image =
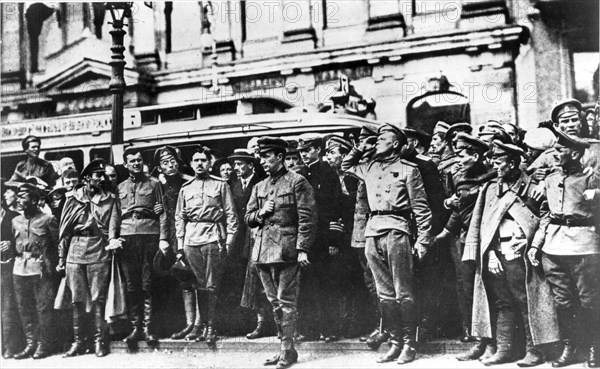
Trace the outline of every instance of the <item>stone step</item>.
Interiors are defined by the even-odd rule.
[[[274,337],[266,337],[255,340],[249,340],[244,337],[220,337],[213,349],[204,342],[192,342],[181,340],[161,339],[156,347],[149,346],[146,342],[141,342],[131,347],[127,344],[121,341],[111,341],[111,352],[151,352],[156,350],[170,352],[198,352],[215,350],[222,351],[250,352],[267,351],[276,351],[279,347],[279,340]],[[326,343],[322,341],[296,343],[298,350],[307,350],[319,352],[352,351],[372,351],[363,343],[358,341],[358,339],[344,339],[334,342]],[[419,352],[423,354],[435,355],[438,354],[459,354],[465,352],[471,347],[472,343],[462,343],[456,340],[447,340],[432,341],[419,345]],[[388,344],[384,344],[378,351],[385,352],[388,348]]]

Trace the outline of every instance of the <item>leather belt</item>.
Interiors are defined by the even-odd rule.
[[[74,234],[75,236],[84,237],[89,237],[93,235],[93,232],[88,230],[81,230],[83,231],[79,231]]]
[[[412,212],[411,210],[385,210],[381,211],[372,211],[369,213],[369,217],[378,216],[380,216],[393,215],[402,217],[408,220],[411,218]]]
[[[33,252],[23,252],[21,253],[16,253],[16,256],[23,259],[35,259],[39,258],[40,255],[32,253]]]
[[[125,213],[122,218],[125,219],[154,219],[155,221],[159,217],[155,214],[149,214],[146,212],[134,211],[130,211],[126,213]]]
[[[593,226],[597,225],[597,220],[593,217],[588,218],[580,218],[582,219],[574,218],[559,219],[557,218],[551,218],[550,224],[572,227],[580,227]]]

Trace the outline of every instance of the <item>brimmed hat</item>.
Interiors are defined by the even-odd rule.
[[[408,128],[408,127],[403,129],[403,130],[407,137],[411,137],[415,138],[424,144],[428,144],[429,143],[431,139],[431,135],[424,131],[423,129],[419,128]]]
[[[568,115],[579,114],[582,110],[582,105],[578,100],[574,99],[568,99],[560,102],[554,107],[551,113],[551,120],[556,123],[558,123],[558,119],[564,115]]]
[[[396,135],[403,143],[407,143],[407,138],[405,133],[400,128],[388,123],[386,123],[378,128],[378,135],[380,135],[387,132],[390,132]]]
[[[370,137],[375,137],[377,136],[377,132],[366,126],[363,126],[359,134],[359,140],[361,140]]]
[[[42,196],[42,194],[39,188],[35,185],[31,183],[21,183],[18,189],[18,196],[20,196],[24,194],[27,194],[36,198],[38,198]]]
[[[250,163],[255,163],[256,159],[253,154],[248,151],[247,149],[239,148],[234,150],[233,154],[228,157],[228,159],[232,162],[236,160],[239,160],[244,161]]]

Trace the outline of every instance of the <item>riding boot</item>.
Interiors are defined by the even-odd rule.
[[[264,336],[265,334],[264,319],[264,315],[262,311],[263,310],[258,310],[257,313],[257,325],[255,329],[251,332],[246,335],[247,340],[248,339],[256,339]]]
[[[196,300],[195,291],[186,289],[182,290],[182,296],[184,304],[185,315],[186,319],[186,326],[180,331],[172,334],[171,339],[177,340],[185,338],[194,328],[194,324],[196,308]]]
[[[599,360],[598,360],[600,337],[598,330],[600,326],[600,312],[594,309],[586,308],[582,308],[582,320],[585,325],[585,333],[584,331],[585,340],[584,344],[589,346],[587,361],[587,366],[593,368],[599,367]]]
[[[132,331],[123,341],[129,343],[138,341],[143,340],[144,336],[142,328],[142,314],[143,308],[141,295],[137,294],[131,294],[130,302],[131,304],[129,312],[130,319],[132,327]]]
[[[145,292],[144,304],[143,309],[144,313],[143,330],[143,338],[148,344],[152,345],[157,343],[158,339],[152,332],[153,309],[152,302],[152,297],[150,292]]]
[[[379,319],[379,325],[369,336],[366,340],[366,343],[369,348],[375,351],[378,350],[381,345],[389,339],[389,333],[384,330],[383,325],[383,304],[379,303],[378,311]]]
[[[396,300],[381,300],[382,308],[383,329],[389,333],[390,337],[391,347],[388,352],[377,360],[378,363],[383,363],[397,360],[401,353],[403,344],[400,335],[400,307]]]
[[[576,354],[577,350],[574,341],[575,334],[574,329],[577,319],[574,308],[567,309],[557,309],[559,328],[563,344],[563,350],[559,358],[552,362],[552,367],[564,367],[573,364],[577,362]]]
[[[73,309],[72,313],[73,317],[73,325],[74,341],[71,346],[69,350],[63,355],[64,358],[76,356],[85,354],[86,348],[85,342],[84,325],[84,321],[83,316],[85,312],[84,310],[85,308],[83,303],[80,302],[76,302],[71,305],[73,305]]]
[[[404,302],[400,307],[402,322],[402,334],[403,346],[402,351],[398,359],[398,364],[405,364],[414,361],[416,356],[416,325],[417,315],[414,303]]]
[[[28,324],[24,326],[24,330],[26,341],[26,346],[24,350],[14,355],[13,359],[19,360],[31,357],[35,352],[37,347],[37,343],[35,337],[35,326],[32,324]]]
[[[107,350],[105,346],[104,337],[104,302],[95,302],[93,308],[94,306],[94,321],[95,325],[94,342],[94,349],[96,357],[103,357],[107,355]]]
[[[499,310],[498,315],[496,335],[497,347],[496,353],[492,357],[480,361],[487,366],[496,365],[506,363],[513,361],[514,343],[514,330],[516,322],[515,313],[509,310]]]
[[[531,367],[539,365],[544,363],[543,353],[534,346],[533,338],[531,332],[531,328],[529,324],[528,313],[523,313],[523,327],[525,332],[526,346],[526,352],[525,356],[520,360],[516,362],[519,367]]]
[[[214,345],[218,338],[216,331],[214,328],[214,319],[216,310],[217,298],[217,294],[212,291],[208,293],[208,303],[207,308],[208,318],[208,324],[206,336],[206,341],[208,345]]]
[[[284,369],[289,367],[293,364],[297,362],[298,354],[294,347],[294,340],[295,324],[292,322],[286,322],[286,324],[282,324],[282,331],[281,348],[278,361],[276,365],[276,369]]]

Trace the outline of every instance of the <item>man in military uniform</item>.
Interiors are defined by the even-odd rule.
[[[436,248],[429,251],[425,256],[416,266],[416,280],[418,287],[419,334],[420,338],[425,339],[443,322],[438,320],[445,309],[441,309],[442,287],[440,281],[442,260],[448,258],[447,248]],[[438,234],[443,229],[450,213],[444,206],[444,188],[441,177],[436,164],[430,157],[419,153],[418,147],[426,147],[428,142],[422,142],[430,137],[417,130],[407,128],[402,130],[408,136],[408,143],[402,147],[402,158],[417,165],[423,181],[428,203],[432,213],[431,226],[432,235]]]
[[[447,155],[448,151],[452,153],[446,144],[445,137],[446,133],[450,127],[450,125],[440,120],[435,126],[432,133],[429,149],[427,155],[431,157],[437,165],[439,165],[444,155]]]
[[[104,310],[110,275],[110,256],[106,248],[110,242],[117,243],[120,221],[120,209],[116,195],[103,189],[105,178],[105,162],[101,159],[95,159],[88,164],[81,174],[85,185],[77,189],[67,198],[60,225],[59,262],[57,270],[66,270],[67,284],[72,293],[74,341],[71,347],[63,356],[70,357],[86,353],[85,340],[85,303],[87,294],[91,295],[95,328],[95,355],[101,357],[107,354],[103,338]]]
[[[175,214],[178,197],[181,186],[193,178],[180,172],[179,168],[182,163],[180,151],[176,148],[170,145],[166,145],[157,149],[154,154],[154,163],[156,163],[159,176],[162,176],[161,186],[163,194],[164,211],[166,212],[169,229],[169,244],[170,248],[164,251],[165,255],[177,252],[177,242],[175,224]],[[176,332],[171,335],[171,339],[180,339],[195,340],[201,334],[200,315],[197,305],[196,291],[192,286],[192,281],[186,280],[182,282],[179,282],[181,287],[185,313],[186,325],[182,330]],[[178,288],[172,285],[172,281],[165,279],[160,287],[162,292],[170,298],[176,298],[171,293]],[[167,302],[163,302],[163,309],[166,310],[171,306]],[[166,314],[170,314],[173,312],[169,311],[164,311],[162,316],[166,317]]]
[[[370,211],[365,182],[359,179],[357,188],[355,208],[353,223],[351,246],[355,252],[362,269],[362,277],[364,284],[368,291],[370,300],[366,303],[371,307],[373,321],[369,323],[375,328],[369,335],[360,337],[360,342],[366,342],[368,347],[374,350],[378,349],[382,343],[388,340],[389,336],[381,326],[381,319],[380,306],[374,281],[372,272],[368,264],[365,253],[365,230]],[[367,162],[371,157],[374,152],[374,146],[377,139],[377,133],[367,127],[362,127],[359,135],[358,142],[359,149],[364,153],[361,162]],[[371,315],[366,318],[371,320]]]
[[[124,245],[121,251],[121,261],[128,293],[129,312],[133,329],[125,339],[129,344],[143,339],[152,345],[158,340],[152,332],[153,305],[152,286],[152,261],[158,249],[165,250],[169,248],[169,234],[167,213],[163,211],[159,216],[155,213],[154,208],[156,204],[163,204],[163,193],[159,181],[152,177],[147,176],[143,171],[143,159],[139,149],[129,148],[122,154],[130,176],[117,187],[121,204],[122,216],[120,235],[124,240]]]
[[[27,159],[18,163],[16,167],[13,175],[10,180],[23,182],[27,177],[37,177],[44,181],[48,186],[50,188],[54,187],[56,181],[59,177],[51,163],[39,158],[41,145],[41,139],[33,135],[29,135],[22,140],[22,147],[27,155]]]
[[[464,241],[471,217],[473,209],[479,190],[484,183],[495,176],[495,171],[489,171],[484,163],[485,155],[489,148],[486,143],[475,137],[463,132],[456,134],[454,151],[457,155],[457,165],[450,179],[454,193],[444,201],[444,206],[452,211],[449,219],[441,233],[436,236],[435,243],[451,241],[451,256],[455,265],[459,308],[461,312],[463,329],[462,342],[468,342],[474,340],[470,333],[473,291],[473,284],[475,272],[475,264],[471,262],[462,262],[464,246]],[[459,237],[458,241],[453,241],[453,237]]]
[[[22,336],[21,327],[13,282],[13,271],[15,252],[15,247],[12,229],[12,220],[20,214],[11,210],[9,204],[3,200],[0,210],[0,261],[1,283],[0,296],[1,302],[2,336],[2,357],[5,359],[10,359],[22,349]],[[1,192],[3,195],[9,187],[5,183],[4,177],[2,178],[1,187]]]
[[[340,333],[339,313],[335,311],[335,299],[340,281],[332,270],[332,266],[339,253],[339,248],[335,246],[333,240],[335,236],[330,228],[330,224],[339,220],[341,216],[340,200],[342,192],[339,178],[334,169],[320,157],[322,141],[322,137],[317,134],[305,134],[300,136],[298,148],[301,157],[308,170],[306,177],[314,190],[318,216],[317,233],[315,244],[309,256],[312,266],[303,274],[301,288],[302,297],[300,309],[303,338],[302,334],[298,339],[318,340],[321,334],[327,342],[337,340]]]
[[[557,104],[553,109],[551,113],[551,119],[554,125],[556,131],[560,131],[568,135],[577,137],[582,139],[589,143],[590,147],[585,151],[581,160],[581,164],[585,167],[591,167],[596,174],[600,175],[600,140],[587,138],[589,128],[587,122],[583,117],[582,107],[580,101],[573,99],[567,99]],[[538,157],[529,167],[529,171],[535,171],[538,178],[543,178],[556,169],[556,163],[554,159],[555,150],[547,150]]]
[[[582,139],[559,130],[557,134],[558,140],[555,146],[555,159],[560,169],[547,176],[544,183],[546,200],[542,205],[542,218],[528,255],[532,265],[538,266],[541,253],[541,261],[547,280],[551,287],[557,312],[561,338],[564,346],[561,356],[552,363],[554,367],[566,366],[576,362],[575,348],[576,336],[581,331],[581,344],[589,346],[588,367],[598,367],[598,353],[600,318],[600,293],[599,289],[600,271],[600,239],[598,233],[598,209],[600,205],[600,180],[592,168],[584,168],[581,163],[585,150],[590,148],[590,144]]]
[[[263,179],[259,177],[255,170],[256,159],[252,153],[244,149],[236,149],[229,159],[233,164],[237,176],[232,186],[232,191],[239,222],[240,220],[238,235],[233,252],[237,258],[246,264],[240,306],[253,310],[257,319],[257,324],[254,330],[245,335],[247,339],[256,339],[262,337],[266,334],[265,320],[267,315],[268,306],[268,302],[265,297],[255,264],[249,260],[254,239],[253,232],[243,221],[247,209],[247,205],[251,195],[253,187]]]
[[[520,348],[520,342],[515,342],[515,337],[525,337],[526,355],[516,363],[521,367],[541,365],[545,361],[537,345],[558,341],[556,315],[552,302],[552,297],[542,270],[527,265],[526,253],[539,224],[539,203],[530,196],[533,189],[532,179],[520,170],[520,163],[523,152],[518,146],[494,140],[491,159],[499,178],[486,183],[479,193],[468,231],[463,259],[474,261],[476,266],[473,312],[473,333],[477,336],[497,340],[497,351],[493,356],[483,359],[482,363],[487,366],[505,363],[515,360]],[[473,360],[484,354],[485,348],[477,345],[478,352],[469,356]],[[493,321],[496,314],[498,315],[496,326]],[[517,325],[520,329],[518,336],[515,331]]]
[[[175,219],[178,253],[185,256],[197,280],[197,287],[198,300],[203,327],[203,339],[210,345],[214,345],[217,339],[214,323],[217,300],[217,294],[223,269],[221,257],[232,249],[238,229],[238,221],[232,193],[226,182],[218,177],[209,175],[211,160],[207,153],[210,149],[199,146],[193,154],[190,165],[195,173],[195,178],[182,186],[179,195],[175,215]]]
[[[305,178],[300,175],[287,170],[284,165],[284,159],[287,142],[279,138],[266,137],[259,139],[259,149],[261,157],[261,164],[269,176],[254,187],[248,204],[245,220],[249,227],[257,229],[251,260],[256,264],[261,281],[273,309],[274,319],[281,337],[281,352],[274,357],[265,361],[265,365],[277,365],[278,369],[286,368],[297,361],[298,354],[294,347],[294,336],[297,317],[297,303],[299,292],[301,268],[309,265],[308,254],[315,239],[316,231],[315,197],[313,189]]]
[[[55,270],[57,262],[58,226],[56,219],[51,215],[45,214],[39,210],[38,203],[41,195],[37,187],[28,182],[20,186],[18,194],[18,205],[23,214],[14,218],[12,222],[12,229],[15,241],[15,248],[16,254],[13,272],[13,277],[16,296],[27,345],[24,350],[14,356],[15,359],[24,359],[32,356],[36,359],[44,358],[50,354],[50,338],[54,334],[53,313],[53,305],[55,293]]]
[[[413,288],[413,249],[411,239],[411,220],[414,215],[417,230],[415,248],[420,258],[423,257],[431,240],[431,214],[423,184],[423,180],[416,165],[400,158],[401,149],[407,142],[405,135],[399,128],[386,124],[380,128],[376,146],[375,159],[364,163],[358,163],[363,154],[358,147],[354,147],[342,164],[342,169],[365,181],[371,211],[365,232],[367,261],[373,272],[379,298],[382,306],[383,324],[391,336],[392,348],[377,362],[386,362],[398,359],[399,365],[415,360],[415,340],[417,313]]]

